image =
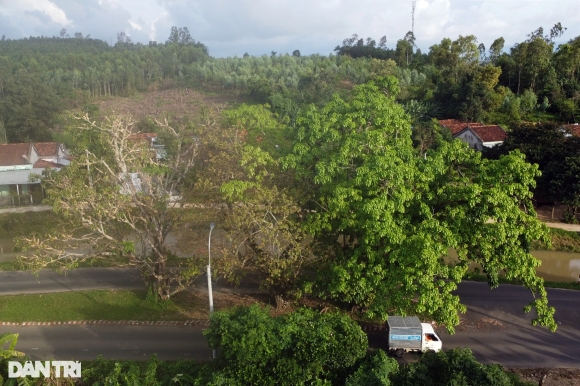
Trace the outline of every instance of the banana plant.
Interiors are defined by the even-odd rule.
[[[0,336],[0,357],[7,358],[5,359],[16,357],[24,357],[25,353],[14,350],[16,344],[20,333],[6,333],[1,335]],[[4,349],[3,347],[6,343],[10,343],[8,349]]]

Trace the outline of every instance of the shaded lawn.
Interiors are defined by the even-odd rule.
[[[0,322],[59,322],[90,320],[100,320],[165,321],[183,321],[209,318],[209,309],[207,292],[196,291],[179,293],[168,303],[161,304],[153,302],[147,295],[146,290],[94,290],[86,291],[22,295],[12,295],[0,296]],[[214,305],[216,310],[228,308],[238,305],[248,305],[258,302],[267,305],[268,299],[267,295],[257,294],[234,294],[214,292]]]
[[[87,291],[5,296],[0,297],[0,317],[1,321],[20,322],[37,321],[35,322],[54,321],[96,320],[138,320],[142,321],[153,320],[188,320],[188,314],[178,302],[173,302],[165,306],[160,306],[147,299],[145,290],[99,290],[97,291]]]

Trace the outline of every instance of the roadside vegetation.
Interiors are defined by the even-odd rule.
[[[167,362],[160,361],[154,356],[145,362],[99,360],[82,363],[82,379],[72,385],[120,385],[124,384],[169,385],[290,385],[317,384],[355,386],[382,385],[406,385],[429,384],[434,385],[523,386],[527,384],[498,365],[483,365],[478,363],[469,349],[456,349],[444,352],[424,354],[419,361],[402,367],[393,359],[380,350],[368,352],[368,338],[358,325],[346,316],[335,313],[320,313],[305,309],[275,317],[269,315],[269,310],[256,305],[215,312],[208,329],[204,332],[211,347],[217,348],[217,359],[206,364],[189,361]],[[34,380],[21,378],[19,384],[34,385],[61,384],[59,380],[40,379]],[[14,359],[11,352],[5,351],[0,366],[0,378],[7,379],[7,359]]]
[[[544,287],[576,290],[580,290],[580,283],[574,282],[564,282],[548,281],[544,281]],[[485,274],[481,274],[478,270],[477,272],[470,272],[466,274],[465,279],[467,280],[483,282],[488,282],[488,278]],[[502,275],[501,274],[498,278],[499,283],[519,285],[522,285],[522,282],[518,280],[511,280]]]
[[[0,312],[2,321],[9,322],[59,322],[87,320],[125,320],[154,321],[173,320],[177,321],[188,320],[189,316],[187,310],[190,306],[179,302],[179,299],[160,308],[144,289],[140,291],[118,290],[96,290],[94,291],[83,291],[22,295],[9,295],[0,297]]]
[[[580,234],[577,232],[568,231],[556,228],[549,228],[550,241],[551,241],[550,245],[543,241],[536,240],[532,243],[531,248],[533,250],[544,250],[568,252],[580,252]]]
[[[50,230],[51,224],[53,224],[57,218],[57,214],[50,210],[44,211],[33,211],[22,213],[0,213],[0,239],[13,239],[20,236],[27,236],[33,233],[45,233]]]

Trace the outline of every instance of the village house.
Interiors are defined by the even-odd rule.
[[[163,144],[159,140],[156,133],[135,133],[128,136],[128,139],[135,142],[139,142],[143,143],[148,147],[154,151],[156,159],[159,160],[163,159],[167,157],[167,153]]]
[[[26,204],[34,204],[34,193],[39,192],[40,184],[40,180],[31,179],[30,175],[41,175],[46,168],[58,170],[70,163],[70,159],[64,145],[54,142],[39,142],[37,143],[27,143],[5,144],[0,144],[0,206],[10,206]]]
[[[470,148],[481,151],[485,148],[490,148],[502,144],[507,137],[507,133],[498,125],[487,125],[477,122],[470,122],[452,119],[438,121],[440,124],[451,131],[453,138],[457,138],[469,144]]]
[[[485,148],[491,148],[498,145],[501,145],[507,137],[507,133],[498,125],[489,125],[485,126],[467,126],[453,137],[468,143],[471,148],[481,151]]]
[[[562,125],[562,129],[563,129],[566,136],[580,136],[580,126],[577,122],[572,124],[568,124]]]
[[[485,126],[481,123],[477,122],[472,122],[455,119],[446,119],[444,120],[439,120],[439,124],[443,127],[451,131],[452,136],[454,136],[464,129],[465,127],[470,126]]]

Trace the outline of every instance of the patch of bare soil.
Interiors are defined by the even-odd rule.
[[[105,115],[110,113],[118,115],[129,115],[138,120],[148,117],[162,119],[166,117],[170,117],[179,121],[194,120],[198,117],[201,106],[217,106],[224,107],[234,102],[234,97],[225,94],[215,95],[209,95],[190,88],[174,88],[138,94],[132,97],[110,97],[93,103],[99,107],[101,114]]]
[[[231,308],[237,306],[249,306],[257,303],[263,306],[267,306],[271,307],[271,316],[277,316],[289,313],[299,308],[305,306],[317,310],[322,313],[331,311],[336,309],[333,305],[316,299],[312,299],[305,297],[297,301],[287,301],[282,308],[276,308],[270,296],[265,293],[238,293],[227,291],[213,291],[214,310],[221,310]],[[173,298],[174,302],[181,308],[185,318],[191,320],[208,319],[209,315],[209,308],[207,292],[190,291],[180,293]]]
[[[580,386],[580,368],[508,368],[506,370],[516,374],[524,381],[529,382],[535,385],[548,386]]]
[[[500,329],[504,327],[502,323],[495,319],[491,318],[483,317],[485,318],[472,318],[474,319],[466,318],[460,318],[460,324],[455,329],[461,331],[472,330],[479,330],[483,331],[490,330],[496,330]]]
[[[537,216],[541,221],[553,223],[557,223],[562,222],[565,216],[565,213],[569,211],[569,207],[567,205],[559,204],[552,205],[552,204],[539,204],[534,207]],[[576,213],[576,220],[580,220],[580,213]]]

